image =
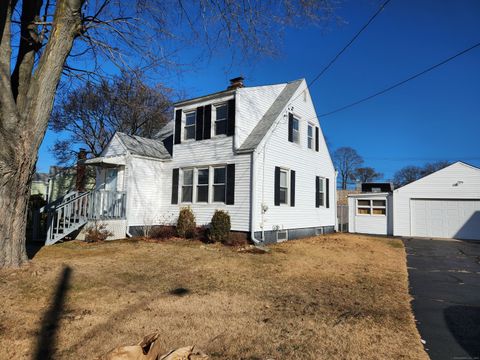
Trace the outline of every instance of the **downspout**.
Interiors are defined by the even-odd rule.
[[[251,192],[250,201],[251,199],[250,206],[250,237],[252,241],[253,241],[255,245],[259,245],[263,242],[255,238],[255,216],[256,190],[255,183],[256,185],[255,153],[255,149],[251,154],[251,173],[250,171],[251,179]]]

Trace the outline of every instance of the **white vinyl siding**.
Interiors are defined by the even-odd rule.
[[[285,139],[288,132],[288,111],[286,107],[260,145],[255,155],[255,167],[256,171],[255,182],[256,191],[255,200],[255,231],[270,230],[276,226],[285,229],[306,228],[326,226],[336,226],[336,207],[335,172],[321,129],[319,129],[319,152],[312,151],[305,145],[300,146]],[[275,167],[295,170],[295,207],[287,206],[275,206],[274,199],[275,191],[274,187]],[[303,138],[306,138],[307,119],[313,119],[316,115],[308,90],[306,90],[306,101],[299,94],[305,90],[306,85],[303,81],[291,99],[295,99],[290,105],[294,107],[296,116],[302,122],[299,127],[304,129]],[[316,197],[315,190],[316,176],[329,179],[330,186],[329,197],[329,208],[323,206],[316,208],[315,203]],[[269,208],[263,215],[262,213],[262,203]]]

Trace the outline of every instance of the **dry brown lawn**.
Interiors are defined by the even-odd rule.
[[[216,359],[428,359],[421,345],[410,308],[404,247],[399,240],[338,234],[273,245],[269,254],[238,253],[235,249],[180,240],[158,243],[138,241],[119,241],[93,245],[74,242],[43,248],[28,266],[19,271],[0,271],[0,357],[7,359],[33,359],[40,348],[43,352],[36,358],[79,359],[93,358],[118,345],[136,343],[145,335],[158,330],[165,349],[195,344]]]

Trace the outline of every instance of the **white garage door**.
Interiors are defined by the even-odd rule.
[[[429,237],[450,238],[480,240],[480,200],[422,199],[411,199],[412,223],[412,236]]]

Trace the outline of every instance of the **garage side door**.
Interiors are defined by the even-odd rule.
[[[451,238],[477,240],[480,240],[480,200],[474,200],[426,199],[411,199],[411,208],[412,236],[427,237]]]

